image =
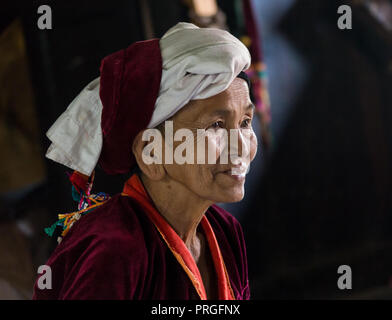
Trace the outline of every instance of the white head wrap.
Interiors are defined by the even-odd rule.
[[[237,75],[250,66],[251,58],[248,50],[243,43],[226,31],[212,28],[200,28],[190,23],[180,22],[165,33],[159,42],[162,59],[162,72],[159,95],[156,101],[154,111],[148,127],[152,128],[171,117],[191,100],[208,98],[226,90]],[[102,105],[99,95],[99,77],[84,88],[47,132],[47,136],[52,142],[46,153],[46,157],[89,176],[91,175],[99,159],[102,146],[102,136],[101,123]]]

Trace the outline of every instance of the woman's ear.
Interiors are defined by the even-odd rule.
[[[160,131],[156,129],[147,129],[138,133],[133,142],[132,151],[134,155],[139,168],[150,179],[155,181],[160,180],[164,178],[166,174],[163,163],[162,159],[162,155],[163,145],[162,136]],[[153,140],[151,142],[151,136]]]

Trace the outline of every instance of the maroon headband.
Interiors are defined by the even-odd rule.
[[[108,174],[120,174],[128,172],[136,162],[132,152],[132,143],[137,134],[146,127],[150,121],[159,92],[162,70],[162,59],[158,39],[149,40],[136,42],[127,48],[114,53],[104,58],[101,63],[100,72],[100,96],[103,106],[101,121],[103,136],[103,143],[100,157],[98,162],[101,168]]]

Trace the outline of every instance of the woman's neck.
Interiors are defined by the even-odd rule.
[[[160,213],[169,223],[184,242],[187,247],[189,248],[193,247],[198,240],[196,231],[201,219],[212,202],[201,198],[192,192],[180,183],[171,179],[167,179],[156,181],[150,179],[142,173],[139,176],[146,190]]]

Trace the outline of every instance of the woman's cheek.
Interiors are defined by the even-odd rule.
[[[205,151],[205,158],[206,164],[216,164],[221,155],[224,150],[226,145],[224,137],[218,131],[215,133],[207,132],[206,134],[207,140]]]

